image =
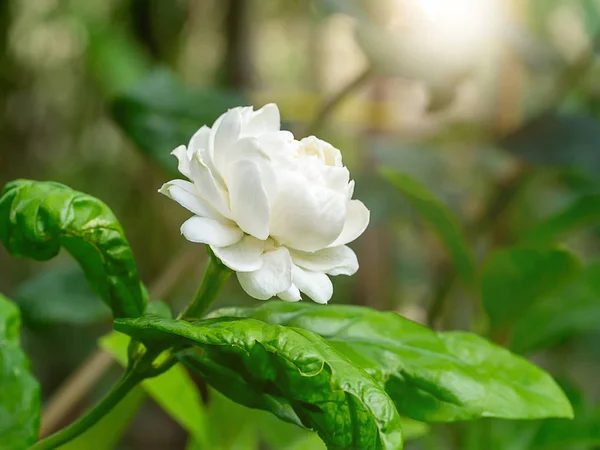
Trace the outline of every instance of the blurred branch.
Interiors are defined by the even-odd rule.
[[[48,401],[44,410],[40,433],[40,437],[46,436],[53,432],[61,425],[72,410],[106,373],[113,363],[113,358],[103,350],[98,349],[73,373]],[[165,270],[154,282],[150,288],[150,299],[157,300],[163,298],[173,289],[184,274],[193,267],[197,260],[197,247],[191,246],[172,261]]]
[[[223,61],[224,83],[227,87],[234,88],[241,90],[249,89],[252,85],[254,81],[252,54],[251,27],[253,22],[249,16],[252,4],[251,0],[227,0],[224,5],[226,9],[224,28],[226,40],[224,62]]]
[[[132,30],[137,40],[143,47],[156,63],[164,65],[166,63],[172,66],[176,66],[180,50],[181,35],[189,16],[190,2],[166,2],[159,0],[129,0],[129,16]]]
[[[313,120],[307,127],[306,135],[312,135],[316,134],[336,108],[347,98],[347,96],[360,87],[371,77],[374,72],[372,68],[369,66],[361,72],[345,86],[327,100],[323,102]]]
[[[157,61],[161,61],[161,54],[160,49],[156,41],[156,37],[153,32],[152,22],[151,18],[152,12],[152,2],[148,0],[131,0],[130,6],[130,15],[132,22],[132,27],[140,43],[144,45],[151,57]]]

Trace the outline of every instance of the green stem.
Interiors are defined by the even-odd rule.
[[[121,379],[97,405],[83,416],[73,423],[59,431],[41,440],[29,448],[29,450],[49,450],[54,449],[77,437],[94,425],[103,417],[133,389],[144,377],[139,374],[131,370],[126,372]]]
[[[232,271],[225,266],[210,252],[209,262],[201,285],[197,292],[193,301],[189,304],[184,312],[180,315],[179,319],[201,319],[206,313],[225,284]]]

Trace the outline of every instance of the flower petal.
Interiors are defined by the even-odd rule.
[[[346,198],[345,193],[339,193],[320,186],[313,187],[307,179],[291,172],[278,173],[278,190],[279,195],[273,206],[271,221],[271,235],[287,247],[309,252],[317,251],[328,246],[339,236],[343,228],[346,215]]]
[[[263,149],[258,139],[253,137],[246,137],[238,140],[224,152],[225,160],[222,170],[224,170],[228,165],[241,159],[260,160],[268,163],[269,158]]]
[[[269,235],[269,230],[271,211],[267,194],[262,182],[262,172],[256,163],[250,160],[243,159],[230,164],[228,172],[228,183],[230,198],[230,205],[233,218],[242,230],[251,235],[261,240],[266,240]]]
[[[177,202],[182,206],[198,216],[206,217],[216,219],[218,219],[222,216],[216,212],[206,201],[200,198],[193,183],[183,180],[173,180],[166,183],[160,188],[159,192]]]
[[[190,156],[185,146],[181,145],[172,151],[171,154],[175,156],[178,160],[178,170],[180,173],[190,179]]]
[[[284,156],[287,154],[293,153],[293,149],[298,144],[294,141],[294,137],[292,133],[288,131],[277,131],[275,132],[269,132],[260,136],[260,141],[261,145],[265,150],[269,156],[269,157],[277,159],[278,156]]]
[[[210,151],[210,137],[211,129],[205,125],[204,125],[193,135],[189,142],[188,146],[188,150],[189,160],[195,154],[196,154],[199,150],[202,158],[209,167],[212,166],[212,157]]]
[[[224,247],[210,246],[213,252],[221,261],[225,265],[231,269],[238,272],[250,272],[255,271],[261,268],[263,264],[262,254],[264,247],[264,242],[257,239],[249,235],[245,235],[242,240],[232,245]]]
[[[224,167],[225,165],[223,161],[224,159],[226,162],[227,150],[238,140],[242,125],[242,117],[240,112],[237,108],[228,111],[215,129],[213,155],[213,159],[217,167]]]
[[[353,241],[363,233],[369,224],[370,216],[370,212],[362,202],[358,200],[349,200],[347,207],[347,216],[341,233],[334,242],[329,245],[329,247],[334,247],[346,244]]]
[[[188,148],[191,153],[196,153],[198,150],[205,149],[205,150],[209,148],[209,139],[211,130],[208,126],[204,125],[199,129],[196,132],[192,137],[188,145]]]
[[[278,297],[283,300],[289,302],[296,302],[301,300],[301,294],[298,288],[293,284],[292,284],[290,288],[286,291],[277,294]]]
[[[253,113],[251,118],[243,128],[242,132],[244,136],[259,136],[265,133],[279,131],[280,129],[280,114],[277,105],[270,103]]]
[[[232,245],[240,241],[243,237],[243,233],[238,227],[233,224],[223,223],[212,219],[195,216],[183,223],[181,227],[181,232],[187,240],[197,243],[203,243],[216,246],[223,247]]]
[[[197,152],[192,159],[190,167],[191,169],[191,179],[194,183],[200,197],[207,201],[213,208],[227,218],[231,219],[231,214],[225,199],[225,194],[221,188],[218,185],[210,168],[200,159],[200,156]]]
[[[358,261],[355,252],[347,246],[342,246],[327,248],[311,253],[291,250],[292,262],[302,268],[315,272],[323,272],[332,275],[353,275],[358,269]]]
[[[333,286],[328,276],[321,272],[314,272],[305,270],[293,264],[292,269],[293,284],[297,286],[300,291],[304,293],[314,301],[320,304],[326,304],[331,299],[333,292]]]
[[[228,182],[232,179],[231,172],[232,163],[236,162],[242,159],[250,160],[255,163],[259,167],[261,174],[261,179],[263,186],[267,192],[267,194],[276,192],[276,178],[272,162],[263,147],[262,142],[255,138],[250,137],[239,139],[232,147],[229,155],[227,165],[224,169],[225,177]]]
[[[262,258],[263,264],[259,270],[251,272],[237,272],[237,277],[242,288],[252,297],[262,300],[266,300],[280,293],[287,291],[292,286],[292,276],[291,272],[292,266],[290,255],[287,249],[281,247],[274,251],[263,254]]]

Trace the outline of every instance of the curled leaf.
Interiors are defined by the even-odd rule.
[[[89,283],[111,309],[115,317],[138,317],[144,312],[148,295],[139,279],[133,255],[120,224],[112,212],[102,201],[58,183],[26,180],[17,180],[6,184],[0,198],[0,239],[6,248],[13,256],[31,258],[42,262],[57,256],[62,246],[79,262]]]

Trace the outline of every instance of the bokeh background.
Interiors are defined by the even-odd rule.
[[[494,421],[426,427],[417,423],[408,449],[524,450],[548,448],[582,450],[600,449],[600,271],[594,263],[600,249],[600,70],[597,54],[600,37],[600,1],[594,0],[203,0],[0,0],[0,183],[19,177],[57,181],[105,200],[121,221],[136,255],[141,276],[155,296],[180,309],[200,282],[207,255],[201,246],[187,243],[178,232],[188,213],[156,192],[162,183],[175,177],[172,150],[231,106],[277,102],[285,127],[300,136],[317,134],[339,148],[356,182],[356,194],[372,211],[370,228],[353,246],[362,266],[356,277],[336,277],[333,303],[348,303],[395,311],[437,329],[464,329],[478,332],[531,357],[559,378],[580,412],[574,422],[517,423]],[[88,288],[79,269],[66,254],[46,264],[13,259],[0,248],[0,290],[17,301],[23,311],[24,343],[49,405],[73,372],[93,380],[93,386],[54,426],[67,424],[102,394],[121,372],[115,363],[98,377],[76,371],[95,353],[97,339],[110,330],[110,313]],[[523,311],[516,325],[525,337],[520,345],[503,333],[491,335],[477,290],[464,281],[460,246],[466,242],[478,266],[494,251],[532,239],[569,248],[583,263],[586,275],[557,292],[538,291],[550,299],[533,312]],[[317,439],[260,413],[233,405],[197,382],[203,397],[214,449],[317,449]],[[86,449],[186,449],[187,432],[155,403],[140,393],[105,432],[91,439]],[[427,194],[395,187],[381,170],[398,172],[419,182]],[[218,304],[256,304],[231,280]],[[561,430],[549,438],[545,429]]]

